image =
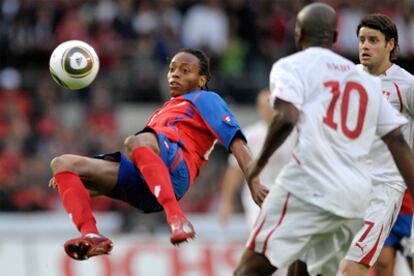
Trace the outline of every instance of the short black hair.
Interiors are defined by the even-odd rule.
[[[194,48],[184,48],[180,50],[179,49],[178,53],[183,52],[188,53],[198,58],[200,67],[200,73],[201,75],[205,75],[207,77],[207,81],[205,85],[205,89],[208,90],[207,83],[210,79],[211,78],[210,69],[210,61],[208,56],[202,50]]]
[[[372,29],[380,31],[384,36],[387,42],[394,38],[395,48],[390,52],[390,60],[392,61],[397,58],[397,49],[399,48],[398,41],[398,33],[397,28],[393,21],[386,15],[377,13],[378,14],[372,14],[364,16],[361,20],[357,27],[356,35],[359,36],[359,31],[362,27],[366,27]]]

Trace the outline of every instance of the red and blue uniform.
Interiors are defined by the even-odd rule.
[[[171,99],[151,115],[145,127],[141,132],[150,131],[157,134],[160,150],[160,157],[168,168],[175,194],[178,199],[182,197],[191,185],[208,159],[209,155],[218,140],[230,151],[231,142],[238,135],[245,140],[238,122],[222,98],[214,92],[199,90],[180,96]],[[108,196],[125,201],[146,213],[163,210],[149,190],[142,175],[132,162],[119,152],[117,153],[101,155],[97,157],[120,162],[118,182],[114,189]]]

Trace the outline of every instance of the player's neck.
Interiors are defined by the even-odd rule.
[[[388,60],[376,66],[364,66],[364,70],[373,75],[379,76],[380,75],[385,74],[388,69],[394,64]]]

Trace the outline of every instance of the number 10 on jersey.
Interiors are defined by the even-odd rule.
[[[335,122],[334,117],[334,111],[341,93],[338,81],[329,81],[324,83],[325,88],[330,88],[330,92],[332,93],[332,98],[330,103],[326,114],[323,119],[323,123],[335,130],[338,128],[338,123],[340,123],[342,132],[350,139],[354,139],[358,138],[361,133],[363,127],[368,101],[368,97],[367,93],[365,89],[361,84],[351,81],[347,82],[344,89],[343,93],[343,98],[340,107],[340,122]],[[350,97],[351,93],[358,93],[359,97],[359,105],[356,126],[352,131],[348,126],[347,121],[350,101]]]

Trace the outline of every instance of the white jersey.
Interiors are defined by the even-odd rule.
[[[276,183],[299,198],[339,216],[346,217],[363,217],[369,201],[372,188],[370,174],[366,167],[366,157],[376,136],[382,137],[394,129],[406,123],[406,119],[387,102],[381,94],[381,83],[379,79],[357,69],[353,63],[328,49],[316,47],[312,47],[282,59],[274,64],[270,76],[270,88],[272,92],[272,98],[278,98],[292,103],[301,111],[297,125],[298,131],[298,141],[295,147],[292,160],[284,168],[277,179]]]
[[[383,94],[395,109],[400,112],[408,119],[409,123],[402,127],[403,134],[408,144],[412,146],[414,129],[413,118],[414,120],[414,76],[409,73],[398,65],[394,64],[383,74],[379,76],[382,82],[382,86]],[[371,165],[372,178],[375,183],[382,183],[404,192],[406,188],[405,182],[400,174],[388,149],[384,142],[378,138],[374,143],[371,149],[369,157]],[[357,65],[359,70],[363,70],[363,65]]]

